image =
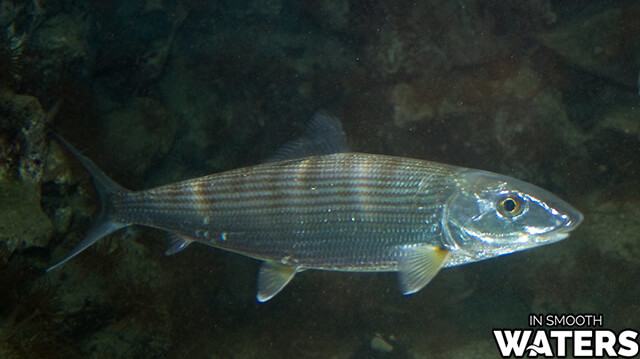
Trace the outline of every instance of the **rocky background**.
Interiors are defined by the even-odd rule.
[[[529,313],[602,313],[607,329],[640,328],[640,103],[638,75],[640,68],[640,4],[633,1],[424,1],[254,0],[250,1],[152,0],[77,1],[1,0],[0,9],[0,358],[112,358],[137,357],[242,358],[478,358],[498,356],[491,329],[526,327]],[[568,239],[559,244],[442,272],[425,290],[409,298],[398,294],[395,275],[305,272],[271,302],[255,303],[256,261],[196,245],[172,257],[164,257],[164,233],[142,228],[125,229],[103,240],[57,270],[45,275],[43,270],[63,257],[84,235],[99,204],[87,173],[46,134],[58,132],[122,185],[135,190],[259,162],[301,131],[307,119],[319,108],[330,111],[342,120],[352,150],[421,158],[504,173],[544,186],[583,211],[586,222]]]

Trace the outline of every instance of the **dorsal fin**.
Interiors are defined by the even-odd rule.
[[[312,118],[307,125],[303,136],[289,142],[284,145],[271,157],[265,162],[275,162],[300,158],[318,155],[323,155],[348,151],[346,138],[339,120],[325,112],[317,112]]]

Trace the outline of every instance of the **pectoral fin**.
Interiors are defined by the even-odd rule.
[[[271,299],[283,289],[292,279],[296,272],[296,267],[286,266],[265,260],[262,264],[259,270],[257,287],[258,287],[257,295],[256,297],[259,302],[265,302]]]
[[[167,256],[169,256],[181,251],[189,245],[192,241],[179,236],[175,234],[169,233],[167,239],[168,243],[168,247],[164,254]]]
[[[399,284],[404,295],[416,293],[429,283],[446,263],[450,253],[448,249],[427,245],[422,246],[412,247],[407,248],[399,263]]]

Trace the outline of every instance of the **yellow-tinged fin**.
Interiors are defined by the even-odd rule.
[[[291,280],[294,276],[297,270],[297,267],[286,266],[269,261],[264,261],[259,270],[257,286],[258,288],[256,299],[260,302],[265,302],[271,299],[283,289]]]
[[[400,260],[398,269],[399,275],[399,284],[404,295],[416,293],[429,283],[435,276],[442,267],[446,264],[451,252],[447,249],[428,245],[421,245],[423,246],[409,247],[404,250],[404,254]]]

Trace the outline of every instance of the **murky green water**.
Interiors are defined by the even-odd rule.
[[[12,358],[452,358],[494,358],[500,355],[492,329],[529,328],[529,313],[602,313],[604,328],[640,330],[640,221],[640,98],[637,85],[640,66],[640,5],[629,1],[591,1],[573,5],[547,0],[507,3],[500,1],[358,2],[257,0],[244,2],[172,1],[0,1],[0,242],[0,357]],[[260,305],[255,299],[256,261],[196,244],[172,257],[164,257],[165,233],[139,227],[115,233],[55,271],[42,273],[81,241],[99,204],[86,171],[46,134],[58,132],[127,188],[139,189],[261,162],[302,130],[313,112],[327,109],[342,121],[351,150],[419,158],[498,172],[526,180],[554,192],[584,212],[582,227],[561,243],[466,266],[445,269],[422,292],[406,298],[399,293],[394,274],[358,274],[304,271],[272,301]]]

